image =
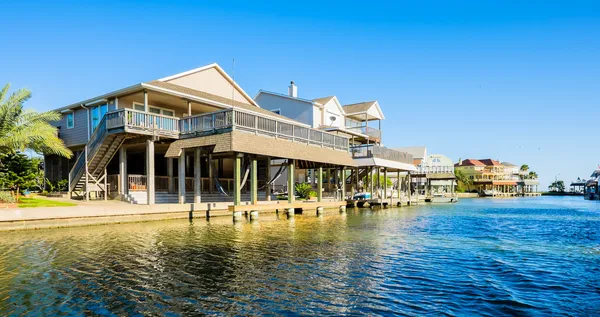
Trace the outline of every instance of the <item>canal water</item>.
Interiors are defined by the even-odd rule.
[[[512,199],[464,199],[454,205],[427,205],[380,210],[354,209],[341,216],[336,211],[319,218],[313,214],[297,215],[293,221],[274,215],[261,215],[260,222],[232,224],[230,218],[199,219],[191,222],[185,220],[4,233],[0,233],[0,316],[104,315],[108,316],[249,315],[267,314],[284,315],[491,315],[585,315],[600,315],[600,203],[577,197],[543,197]]]

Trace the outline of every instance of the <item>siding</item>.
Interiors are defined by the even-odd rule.
[[[313,108],[312,104],[305,101],[297,100],[292,99],[269,94],[267,93],[261,93],[255,100],[263,109],[270,110],[281,109],[281,115],[300,122],[313,126]]]
[[[66,113],[62,115],[62,119],[51,124],[57,127],[60,127],[59,132],[59,136],[65,143],[66,147],[71,147],[79,145],[86,144],[88,140],[88,129],[87,110],[82,108],[74,111],[74,127],[71,129],[67,129],[66,118]]]

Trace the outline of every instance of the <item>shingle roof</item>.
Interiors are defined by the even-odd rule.
[[[371,107],[373,106],[376,101],[367,101],[369,102],[364,102],[352,104],[344,105],[343,108],[345,112],[350,114],[353,113],[362,112],[366,111]]]
[[[322,105],[324,105],[336,96],[329,96],[327,97],[318,98],[311,100],[314,102],[318,103]]]
[[[487,166],[502,166],[502,164],[498,161],[491,159],[479,159],[480,162]]]
[[[300,125],[306,126],[306,124],[299,122],[284,116],[279,115],[271,111],[258,107],[254,106],[250,104],[237,101],[231,99],[201,91],[182,86],[175,84],[159,81],[155,80],[147,83],[146,84],[161,88],[172,90],[178,92],[213,101],[221,103],[228,105],[232,105],[232,100],[234,106],[261,114],[279,119],[282,119],[287,121],[294,122]]]

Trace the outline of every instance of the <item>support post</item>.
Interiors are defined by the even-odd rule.
[[[295,200],[295,189],[294,187],[295,183],[294,179],[295,173],[294,166],[295,168],[295,160],[290,160],[288,167],[288,202],[292,204]]]
[[[201,148],[195,148],[194,163],[194,203],[201,203],[201,152]]]
[[[145,112],[149,112],[148,97],[148,93],[145,89],[144,92],[144,110]]]
[[[346,201],[346,171],[345,167],[342,167],[341,172],[341,201]]]
[[[128,187],[127,164],[127,152],[125,146],[121,146],[119,150],[119,180],[120,184],[119,185],[119,193],[122,195],[126,195],[128,192]]]
[[[374,198],[373,194],[374,192],[374,188],[373,173],[374,167],[370,167],[369,170],[369,182],[370,198],[372,199]]]
[[[388,181],[387,172],[387,168],[384,168],[383,171],[384,176],[383,183],[383,197],[384,195],[382,202],[386,200],[387,200],[387,179]]]
[[[317,179],[318,186],[317,195],[317,201],[320,202],[322,201],[323,183],[323,170],[322,166],[319,166],[318,170]]]
[[[258,172],[258,168],[256,156],[251,159],[251,172],[250,170],[251,176],[251,201],[252,205],[257,204],[258,198],[258,182],[257,178]]]
[[[213,192],[214,185],[213,182],[213,169],[214,167],[212,158],[212,154],[209,153],[208,156],[208,161],[209,185],[209,193],[212,194]]]
[[[154,177],[155,171],[154,167],[155,165],[154,158],[155,160],[154,153],[154,140],[146,140],[146,162],[147,178],[146,182],[147,194],[147,202],[149,206],[155,204],[155,181]]]
[[[104,172],[104,200],[107,201],[108,199],[108,192],[107,175],[107,171],[105,167]]]
[[[191,102],[189,101],[187,102],[188,110],[188,116],[192,116],[192,111]]]
[[[235,156],[234,163],[234,194],[233,192],[234,205],[237,206],[241,204],[241,162],[242,158],[240,154],[236,154]]]
[[[269,182],[271,181],[271,157],[267,157],[267,167],[266,171],[267,177],[267,182],[268,182],[265,189],[265,197],[267,201],[270,201],[271,200],[271,196],[272,186]]]
[[[174,185],[173,166],[173,158],[167,158],[167,166],[168,186],[168,191],[170,194],[174,193]]]
[[[186,150],[182,149],[178,160],[178,200],[180,204],[184,204],[185,202],[186,195],[185,180],[185,151]]]

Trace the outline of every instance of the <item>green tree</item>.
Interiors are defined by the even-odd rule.
[[[549,186],[549,190],[553,192],[561,192],[561,193],[565,191],[565,185],[563,180],[558,180],[554,182]]]
[[[529,166],[527,164],[523,164],[522,166],[521,164],[520,171],[525,172],[529,171]]]
[[[388,173],[387,186],[388,188],[393,186],[393,181],[389,178],[389,174]],[[375,174],[372,175],[373,184],[376,185],[377,183],[377,175]],[[380,175],[379,178],[379,184],[383,184],[384,182],[384,175]],[[363,183],[366,187],[368,175],[363,178]]]
[[[458,185],[457,186],[457,191],[461,192],[465,192],[469,190],[473,183],[471,179],[462,172],[464,171],[459,170],[455,170],[455,176],[457,180]]]
[[[40,177],[41,171],[38,166],[39,163],[39,159],[31,159],[24,154],[20,153],[3,155],[1,159],[3,164],[0,167],[0,185],[2,188],[9,189],[15,193],[18,201],[20,192],[26,189],[31,189],[37,187],[37,181]]]
[[[72,156],[72,152],[64,146],[64,142],[57,136],[57,129],[49,123],[58,120],[62,117],[59,113],[52,111],[40,113],[30,110],[23,110],[23,103],[31,97],[31,92],[26,89],[20,89],[9,95],[10,84],[6,84],[0,91],[0,154],[6,154],[22,152],[28,149],[32,150],[38,153],[53,154],[69,158]]]
[[[530,171],[528,175],[530,179],[536,179],[538,178],[538,174],[535,172],[534,171]]]

